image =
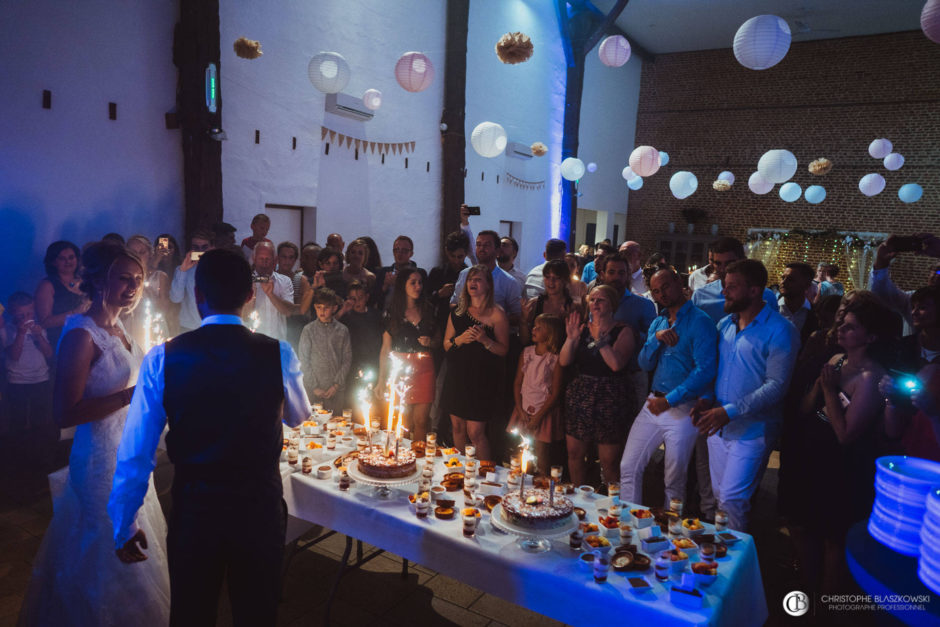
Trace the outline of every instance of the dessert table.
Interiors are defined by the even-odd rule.
[[[578,559],[582,551],[569,549],[568,537],[552,540],[550,551],[536,554],[525,552],[518,546],[515,536],[498,532],[485,513],[474,538],[463,537],[460,515],[451,520],[417,519],[406,497],[417,485],[392,488],[389,498],[377,498],[372,487],[354,483],[346,493],[339,489],[335,467],[330,478],[317,479],[316,468],[348,450],[340,447],[333,451],[316,451],[313,474],[305,474],[283,462],[281,466],[285,499],[290,515],[360,540],[447,575],[499,597],[571,625],[620,624],[627,616],[631,622],[655,621],[655,625],[761,625],[769,617],[753,537],[736,532],[740,540],[729,546],[728,557],[719,560],[718,579],[709,587],[700,589],[705,598],[701,610],[682,609],[671,602],[669,588],[656,580],[651,567],[643,572],[616,573],[612,568],[605,584],[594,583],[592,566]],[[609,503],[609,497],[571,495],[574,504],[587,510],[587,521],[597,521],[596,505]],[[642,593],[632,592],[627,576],[644,576],[652,590]],[[440,458],[436,463],[434,483],[438,483],[445,472]],[[447,494],[460,505],[464,500],[460,491]],[[668,585],[679,584],[680,575],[673,575]],[[505,480],[506,469],[499,469],[500,479]],[[620,538],[611,538],[615,546]]]

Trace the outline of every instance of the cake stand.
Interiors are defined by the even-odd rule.
[[[366,475],[358,470],[358,460],[351,460],[347,465],[347,472],[352,479],[365,485],[374,487],[373,496],[379,498],[386,499],[390,497],[392,488],[418,482],[421,476],[421,469],[417,467],[414,473],[407,476],[398,478],[377,478]]]
[[[550,550],[551,546],[550,539],[570,534],[580,524],[576,514],[572,513],[568,522],[565,526],[550,530],[535,531],[517,526],[502,519],[502,504],[497,504],[493,509],[491,515],[491,522],[497,529],[514,535],[519,538],[517,543],[521,550],[530,553],[540,553]]]

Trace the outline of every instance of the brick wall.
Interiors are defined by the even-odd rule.
[[[908,233],[926,231],[940,234],[940,45],[931,42],[919,31],[793,44],[783,62],[765,71],[751,71],[738,64],[730,49],[658,55],[653,63],[643,63],[635,145],[649,144],[669,152],[670,162],[629,196],[626,234],[651,252],[671,221],[676,223],[676,231],[686,232],[680,213],[683,208],[703,208],[709,215],[695,231],[704,234],[711,224],[719,224],[719,233],[744,239],[748,228],[821,229]],[[779,186],[765,196],[754,195],[746,183],[765,150],[786,148],[796,155],[799,165],[793,180],[803,188],[817,183],[827,189],[827,198],[819,205],[811,205],[802,198],[790,204],[779,199]],[[891,173],[867,153],[870,141],[886,136],[906,159],[903,169]],[[929,261],[908,256],[896,262],[893,274],[900,284],[912,288],[923,284]],[[697,193],[680,201],[669,192],[669,178],[678,170],[691,170],[699,180]],[[880,172],[887,180],[885,191],[874,197],[864,197],[858,190],[858,180],[868,172]],[[897,189],[907,181],[922,184],[925,193],[918,203],[907,205],[898,200]],[[806,171],[809,161],[825,156],[836,164],[830,173],[819,178]],[[728,169],[737,177],[731,191],[717,192],[710,186],[719,172]],[[819,261],[811,250],[809,262]]]

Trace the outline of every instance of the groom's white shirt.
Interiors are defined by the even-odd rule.
[[[120,548],[137,532],[136,515],[143,502],[149,483],[149,477],[155,466],[155,453],[167,419],[163,403],[165,382],[164,375],[164,345],[160,344],[149,351],[143,361],[118,450],[113,485],[107,508],[114,530],[115,548]],[[298,358],[288,343],[279,340],[284,393],[283,419],[290,427],[298,426],[310,416],[310,405],[303,383],[303,375]],[[243,325],[242,318],[232,315],[215,315],[203,319],[201,325],[220,324]]]

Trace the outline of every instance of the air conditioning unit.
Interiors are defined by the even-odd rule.
[[[340,93],[326,94],[325,107],[326,112],[360,121],[366,121],[370,120],[374,117],[374,113],[365,107],[362,99],[346,94]]]
[[[522,159],[530,159],[533,157],[530,146],[517,142],[508,142],[505,151],[506,156]]]

